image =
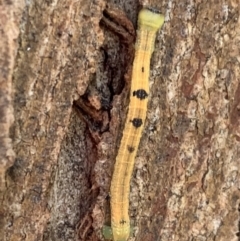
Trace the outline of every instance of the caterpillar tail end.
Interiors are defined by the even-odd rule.
[[[102,229],[103,237],[104,235],[105,240],[113,240],[113,236],[112,229],[110,226],[106,225],[104,225]]]
[[[107,225],[104,225],[102,229],[102,232],[105,240],[121,241],[127,241],[128,238],[122,238],[118,237],[117,239],[114,239],[113,232],[111,227]],[[129,237],[132,236],[133,232],[133,228],[131,226],[130,229],[130,233]]]

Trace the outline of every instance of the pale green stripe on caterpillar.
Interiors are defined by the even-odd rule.
[[[135,55],[133,66],[131,86],[130,101],[127,117],[114,168],[114,172],[112,177],[110,193],[111,199],[111,226],[113,238],[114,241],[125,241],[128,239],[130,232],[130,221],[128,213],[129,205],[129,201],[130,181],[132,174],[134,164],[134,160],[137,152],[146,117],[149,89],[149,85],[148,81],[149,77],[150,59],[154,48],[154,44],[156,36],[156,32],[160,29],[164,21],[164,16],[150,9],[143,9],[139,12],[138,19],[138,25]]]

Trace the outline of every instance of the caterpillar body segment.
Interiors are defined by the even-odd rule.
[[[130,219],[128,214],[129,204],[130,181],[134,165],[134,161],[138,148],[144,126],[144,123],[146,118],[149,90],[149,82],[148,84],[150,63],[151,56],[154,49],[154,45],[156,34],[164,22],[164,16],[149,9],[142,9],[138,16],[138,25],[135,56],[133,66],[130,98],[130,102],[127,117],[114,168],[114,172],[112,177],[110,193],[111,197],[111,224],[113,239],[115,241],[127,241],[130,234]]]

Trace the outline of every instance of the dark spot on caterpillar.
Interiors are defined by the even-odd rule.
[[[130,153],[132,153],[135,149],[135,147],[128,145],[127,148]]]
[[[120,223],[121,224],[125,224],[127,222],[125,220],[121,220]]]
[[[133,96],[135,96],[141,100],[146,98],[148,96],[147,92],[143,89],[140,89],[136,91],[133,91]]]
[[[143,123],[142,119],[140,118],[135,118],[131,121],[133,125],[133,126],[137,128],[141,126]]]
[[[144,72],[144,67],[142,67],[142,72]]]

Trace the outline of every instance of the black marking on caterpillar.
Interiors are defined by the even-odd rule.
[[[121,225],[122,223],[122,225],[126,223],[126,221],[125,220],[121,220],[120,223]]]
[[[132,123],[135,128],[139,128],[143,123],[143,120],[140,118],[133,118],[135,119],[131,120]]]
[[[133,96],[135,96],[141,100],[145,99],[148,95],[147,92],[143,89],[138,89],[140,90],[133,91]]]
[[[135,147],[128,145],[127,148],[129,152],[130,153],[134,152],[135,148]]]

